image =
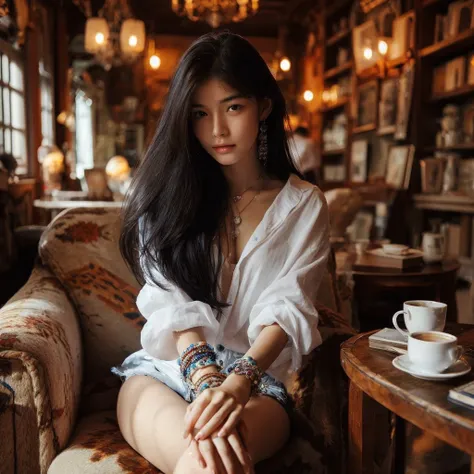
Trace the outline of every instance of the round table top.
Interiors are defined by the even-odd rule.
[[[402,418],[434,434],[439,438],[460,449],[474,456],[474,410],[454,404],[446,398],[450,389],[474,380],[474,370],[468,374],[448,381],[437,382],[418,379],[397,369],[392,364],[392,360],[398,355],[385,351],[369,348],[368,337],[373,331],[355,336],[344,343],[341,348],[341,363],[350,380],[373,399]],[[474,364],[474,325],[452,323],[447,325],[446,331],[457,336],[460,344],[464,347],[466,360],[472,365]]]
[[[123,204],[123,201],[104,201],[82,200],[48,200],[38,199],[33,201],[34,207],[39,208],[50,210],[60,210],[76,208],[121,208]]]

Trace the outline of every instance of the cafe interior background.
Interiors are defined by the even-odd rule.
[[[410,297],[448,301],[448,320],[474,324],[472,279],[474,264],[474,4],[467,0],[253,0],[246,1],[168,0],[0,0],[0,306],[6,303],[27,281],[39,260],[38,245],[47,227],[58,214],[80,208],[99,213],[105,209],[119,209],[130,180],[158,123],[170,79],[180,57],[193,40],[208,31],[228,29],[248,38],[264,58],[286,97],[293,132],[299,125],[307,128],[317,165],[308,174],[324,192],[330,208],[332,244],[341,299],[340,312],[357,331],[391,326],[391,315]],[[407,245],[418,265],[404,271],[403,264],[381,254],[384,244]]]

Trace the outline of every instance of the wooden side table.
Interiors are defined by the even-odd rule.
[[[377,328],[391,326],[391,318],[394,313],[402,308],[404,300],[420,299],[440,301],[448,304],[447,321],[457,321],[456,286],[456,278],[460,265],[456,260],[447,260],[439,264],[425,265],[421,267],[405,271],[389,270],[375,267],[369,268],[351,268],[354,285],[354,302],[358,317],[361,331],[366,331]]]
[[[371,474],[373,470],[372,460],[375,441],[374,437],[375,427],[371,421],[378,403],[392,412],[401,420],[406,420],[456,448],[471,455],[471,474],[474,474],[474,411],[454,404],[447,399],[449,389],[474,380],[474,370],[464,376],[442,383],[418,379],[396,369],[391,363],[395,355],[382,351],[368,348],[368,338],[372,332],[358,335],[345,342],[341,348],[341,363],[350,380],[349,397],[349,451],[348,474]],[[466,351],[466,356],[470,363],[474,365],[474,325],[462,325],[454,323],[447,327],[446,331],[456,335]],[[398,465],[403,464],[403,460],[397,459]],[[400,437],[397,433],[396,440]]]

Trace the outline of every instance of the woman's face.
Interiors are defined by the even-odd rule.
[[[192,120],[194,133],[204,149],[220,164],[224,166],[233,165],[242,161],[253,160],[257,158],[257,149],[256,144],[259,128],[259,122],[267,117],[270,110],[268,105],[259,106],[255,98],[245,97],[222,81],[215,79],[210,79],[198,87],[192,99]]]

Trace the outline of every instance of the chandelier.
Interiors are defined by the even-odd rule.
[[[259,6],[259,0],[172,0],[172,8],[175,13],[180,16],[186,16],[192,21],[205,21],[213,28],[217,28],[223,23],[240,22],[255,14],[258,10]]]
[[[96,59],[108,70],[113,66],[119,66],[123,64],[130,64],[137,60],[137,59],[144,50],[145,44],[145,27],[144,22],[133,18],[127,0],[106,0],[97,17],[91,17],[89,7],[85,31],[85,50],[95,55]]]

